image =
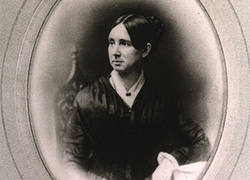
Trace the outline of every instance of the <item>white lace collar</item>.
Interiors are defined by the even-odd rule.
[[[135,84],[131,87],[129,91],[127,91],[120,81],[120,77],[118,76],[118,72],[114,70],[111,73],[110,82],[112,86],[116,91],[118,94],[130,108],[131,108],[133,104],[136,97],[140,91],[145,81],[144,73],[143,69],[138,79]]]

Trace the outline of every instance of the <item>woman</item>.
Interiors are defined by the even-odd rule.
[[[108,36],[108,51],[110,63],[113,69],[108,77],[101,77],[99,80],[83,89],[77,94],[75,102],[75,114],[69,121],[66,135],[64,139],[66,144],[65,155],[67,161],[67,165],[76,171],[80,172],[78,176],[83,179],[109,179],[120,180],[127,179],[140,180],[148,178],[159,179],[170,179],[173,169],[179,165],[206,159],[209,143],[202,129],[191,118],[186,118],[181,114],[179,102],[174,98],[173,93],[164,91],[161,87],[144,74],[143,66],[144,60],[158,45],[162,37],[164,30],[164,26],[160,20],[154,17],[146,17],[134,14],[122,16],[115,21]]]

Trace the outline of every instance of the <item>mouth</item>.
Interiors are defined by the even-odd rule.
[[[112,63],[116,64],[120,64],[124,62],[121,60],[113,60]]]
[[[122,63],[124,61],[120,60],[112,60],[113,63]]]
[[[118,66],[117,67],[122,65],[123,61],[121,60],[113,60],[112,63],[114,66]]]

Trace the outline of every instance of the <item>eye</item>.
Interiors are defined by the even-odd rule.
[[[123,44],[126,46],[131,46],[131,44],[127,42]]]
[[[108,41],[109,45],[114,45],[115,43],[113,39],[109,39]]]
[[[127,46],[126,47],[132,46],[131,45],[130,41],[122,41],[119,43],[123,46]]]

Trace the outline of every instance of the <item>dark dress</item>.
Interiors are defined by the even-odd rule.
[[[132,107],[128,107],[112,87],[107,76],[99,79],[99,80],[79,91],[76,97],[75,104],[75,112],[69,121],[67,127],[67,131],[64,139],[66,147],[65,151],[68,160],[76,163],[86,171],[90,171],[98,175],[108,179],[121,180],[126,179],[141,180],[151,175],[157,166],[157,156],[159,152],[166,152],[174,156],[180,165],[200,160],[206,160],[209,144],[204,132],[197,123],[190,118],[187,118],[180,114],[178,102],[171,92],[166,92],[152,81],[147,78],[141,90],[137,96]]]

